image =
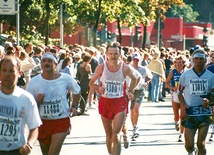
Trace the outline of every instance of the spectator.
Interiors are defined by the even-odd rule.
[[[149,64],[148,67],[152,73],[153,75],[153,77],[151,81],[151,96],[152,102],[159,102],[158,100],[160,91],[161,81],[165,81],[165,73],[164,69],[163,64],[159,59],[160,55],[160,52],[156,49],[157,50],[152,50],[154,51],[153,58]]]
[[[87,102],[89,91],[90,89],[89,84],[90,78],[91,80],[92,71],[90,63],[91,59],[91,55],[88,53],[84,54],[84,55],[82,59],[83,60],[81,64],[79,66],[77,70],[77,78],[80,84],[81,90],[81,94],[85,101]],[[84,114],[85,110],[86,107],[82,107],[82,109],[81,113]],[[89,108],[91,108],[91,107],[90,103],[88,103]]]
[[[26,82],[25,86],[22,88],[25,88],[27,84],[31,79],[31,75],[32,69],[36,67],[36,65],[32,57],[29,56],[25,51],[21,51],[21,54],[19,58],[21,61],[20,60],[21,64],[21,67],[22,65],[21,69],[24,74]]]
[[[72,59],[70,57],[66,57],[63,62],[60,70],[58,71],[61,72],[66,73],[70,75],[71,75],[71,71],[70,66],[72,62]]]
[[[34,61],[36,65],[32,70],[31,74],[31,78],[39,74],[41,74],[41,70],[42,72],[41,67],[41,57],[43,54],[44,50],[40,47],[38,47],[40,46],[36,47],[34,51],[35,51],[33,58]]]

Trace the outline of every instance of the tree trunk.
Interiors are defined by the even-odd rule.
[[[147,30],[147,26],[144,25],[143,39],[142,48],[143,49],[144,49],[146,44],[147,32],[146,34]]]
[[[50,12],[50,8],[49,3],[50,5],[50,0],[45,0],[45,7],[46,11],[45,24],[45,45],[48,45],[49,35],[49,24]]]
[[[97,31],[100,17],[101,9],[101,4],[102,0],[99,0],[99,2],[97,10],[97,17],[95,25],[93,29],[93,45],[96,46],[97,44]]]
[[[118,42],[121,44],[122,44],[122,36],[121,31],[120,20],[121,19],[117,18],[117,23],[119,36]]]

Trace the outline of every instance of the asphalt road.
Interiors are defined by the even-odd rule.
[[[140,137],[135,141],[130,141],[130,145],[128,149],[122,148],[122,151],[121,155],[157,155],[187,155],[184,146],[184,142],[177,142],[179,134],[175,129],[173,118],[173,113],[170,100],[170,95],[167,95],[166,99],[165,97],[166,102],[155,103],[149,102],[144,101],[140,109],[139,126],[138,124]],[[105,143],[105,135],[104,131],[99,114],[97,109],[92,109],[87,112],[91,115],[89,116],[79,116],[71,118],[72,125],[72,129],[71,133],[67,137],[62,147],[60,155],[99,155],[108,155]],[[207,155],[214,155],[214,142],[209,142],[208,139],[210,135],[211,130],[210,128],[209,133],[206,141]],[[37,142],[34,147],[31,155],[41,155],[41,153],[38,142]],[[128,133],[131,138],[132,132],[132,128],[131,124],[130,117],[128,117],[127,124],[129,130]]]

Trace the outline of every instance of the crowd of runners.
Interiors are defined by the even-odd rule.
[[[60,48],[54,45],[35,45],[28,43],[23,46],[16,46],[8,39],[4,45],[0,47],[0,121],[0,154],[7,155],[29,154],[35,142],[38,140],[43,154],[48,155],[59,154],[64,141],[66,137],[71,131],[71,127],[70,118],[78,115],[88,115],[88,110],[97,108],[101,118],[106,135],[106,144],[108,153],[114,155],[121,155],[121,133],[123,138],[125,148],[129,147],[130,140],[134,141],[139,137],[138,130],[138,119],[140,111],[140,107],[143,102],[151,102],[156,103],[165,101],[166,94],[171,94],[171,99],[174,116],[175,129],[179,132],[178,142],[185,142],[185,147],[188,154],[206,155],[205,139],[211,126],[213,132],[209,136],[209,141],[213,141],[214,128],[212,126],[213,121],[214,89],[214,52],[208,47],[202,47],[197,45],[190,49],[184,51],[163,47],[159,48],[155,45],[151,45],[147,48],[143,49],[135,47],[121,46],[119,42],[114,42],[107,44],[104,43],[96,47],[91,46],[89,47],[77,44],[71,45],[64,48]],[[130,116],[133,135],[129,140],[126,123],[128,113]],[[195,135],[198,131],[197,146],[194,145]],[[28,135],[24,134],[26,129],[28,130]]]

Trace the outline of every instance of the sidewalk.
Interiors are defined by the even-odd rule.
[[[126,150],[123,146],[121,155],[140,155],[144,154],[149,155],[156,155],[154,154],[163,155],[187,155],[184,146],[184,142],[177,142],[179,133],[175,130],[173,118],[173,113],[170,100],[170,95],[167,95],[166,99],[165,97],[166,102],[155,103],[149,102],[144,101],[140,109],[139,126],[138,125],[140,137],[136,140],[138,141],[131,142],[130,147]],[[61,154],[62,155],[76,154],[77,155],[108,155],[105,143],[105,135],[101,120],[97,109],[89,110],[90,116],[79,116],[71,118],[72,126],[72,130],[70,135],[66,139],[62,147]],[[213,142],[207,142],[210,135],[210,131],[206,143],[207,155],[214,155],[214,146]],[[36,143],[31,154],[32,155],[42,155],[38,143]],[[130,117],[128,117],[127,122],[128,129],[129,129],[128,133],[131,137],[132,132],[131,131],[132,127],[131,124]]]

